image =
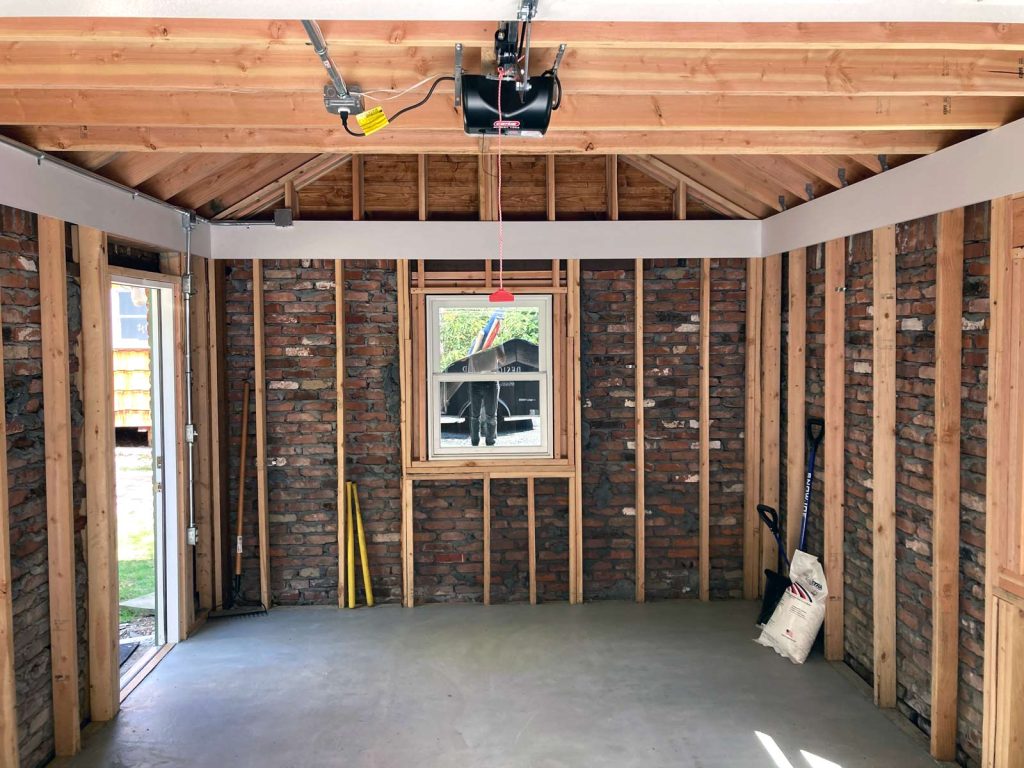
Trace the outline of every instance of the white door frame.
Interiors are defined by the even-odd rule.
[[[153,393],[154,411],[152,415],[153,444],[162,460],[162,465],[154,478],[160,485],[155,488],[156,509],[162,511],[157,517],[156,537],[157,573],[157,609],[163,613],[163,621],[158,617],[157,640],[167,645],[181,641],[181,591],[187,580],[180,571],[182,540],[179,533],[179,519],[181,512],[177,478],[178,456],[177,434],[178,406],[176,399],[175,350],[176,334],[174,310],[175,289],[179,286],[174,277],[154,273],[151,277],[110,267],[110,283],[155,290],[157,300],[150,315],[158,318],[159,359],[153,358]]]

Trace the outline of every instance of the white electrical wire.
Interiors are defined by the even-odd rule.
[[[363,92],[363,96],[369,100],[379,102],[391,101],[399,98],[435,79],[441,75],[434,74],[429,76],[414,84],[402,90],[394,89],[373,89]],[[378,98],[370,94],[389,93],[394,95],[383,98]]]

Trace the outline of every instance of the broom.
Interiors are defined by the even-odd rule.
[[[243,529],[245,502],[245,481],[247,466],[248,431],[250,394],[250,385],[248,379],[244,386],[243,397],[239,475],[239,493],[236,520],[236,543],[231,607],[210,613],[209,618],[228,618],[245,616],[266,615],[267,609],[260,603],[250,603],[243,600],[241,587],[242,577]]]

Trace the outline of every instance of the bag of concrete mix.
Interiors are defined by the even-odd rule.
[[[791,585],[787,588],[774,612],[756,642],[772,648],[795,663],[803,663],[811,650],[825,617],[825,603],[828,591],[822,566],[816,557],[798,550],[792,558],[790,570]]]

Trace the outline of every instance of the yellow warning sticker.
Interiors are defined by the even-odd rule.
[[[378,106],[358,114],[356,116],[357,121],[364,134],[370,135],[382,129],[387,126],[389,122],[382,108]]]

